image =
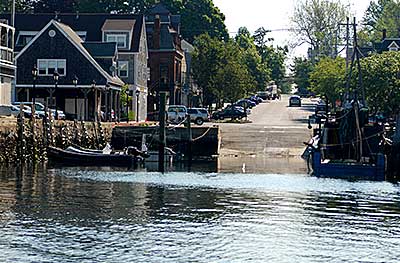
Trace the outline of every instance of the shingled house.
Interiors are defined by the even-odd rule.
[[[14,78],[15,72],[14,57],[13,53],[14,39],[14,28],[9,25],[7,20],[0,20],[0,104],[11,104],[11,93],[12,95],[11,85]]]
[[[149,50],[149,63],[151,72],[150,76],[149,87],[150,92],[148,110],[153,111],[158,110],[158,102],[157,98],[158,92],[162,90],[169,92],[169,104],[181,104],[182,82],[182,60],[184,56],[184,52],[181,46],[180,23],[180,15],[172,15],[170,11],[162,4],[158,4],[151,9],[146,16],[146,24],[147,38]]]
[[[38,96],[49,86],[55,84],[50,75],[54,68],[60,73],[60,66],[62,72],[56,93],[57,106],[69,113],[75,113],[76,109],[81,109],[84,98],[84,89],[95,87],[99,92],[99,111],[110,112],[112,108],[116,113],[121,109],[125,111],[125,107],[121,107],[120,98],[121,87],[126,84],[133,101],[129,108],[134,112],[137,120],[145,120],[147,116],[147,87],[148,71],[147,62],[148,56],[147,43],[144,19],[143,15],[95,14],[77,14],[17,14],[16,19],[16,52],[21,70],[17,75],[17,89],[19,96],[25,96],[28,100],[33,95],[29,94],[33,87],[33,79],[30,73],[35,61],[28,57],[35,57],[39,72],[36,85]],[[34,48],[29,55],[23,55],[18,53],[27,52],[26,48],[32,41],[38,41],[37,35],[45,36],[43,29],[49,25],[51,20],[51,26],[59,30],[63,29],[64,33],[60,31],[61,35],[66,36],[66,40],[74,39],[72,44],[58,50],[54,40],[65,41],[55,37],[51,38],[47,32],[48,43],[36,44],[43,47],[39,50]],[[78,50],[91,64],[82,63],[76,59]],[[79,79],[76,87],[72,86],[74,75]],[[78,107],[75,107],[76,96],[78,96]],[[48,49],[42,54],[38,54],[40,50]],[[22,59],[27,59],[29,63],[22,63]],[[96,79],[96,73],[100,73],[101,77]],[[105,105],[111,105],[111,108],[105,109]],[[89,102],[91,110],[94,103]],[[56,50],[58,54],[51,54]],[[78,110],[78,116],[82,112]],[[93,69],[97,70],[94,75]],[[93,93],[88,97],[93,97]],[[43,57],[47,53],[47,57]]]

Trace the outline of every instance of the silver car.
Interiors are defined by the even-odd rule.
[[[206,122],[210,121],[210,115],[207,109],[201,108],[189,108],[187,111],[187,112],[190,116],[191,121],[198,125],[202,125],[205,121]]]

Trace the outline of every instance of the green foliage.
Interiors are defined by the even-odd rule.
[[[299,57],[295,57],[297,58],[294,58],[294,64],[291,69],[293,73],[294,79],[299,91],[302,93],[304,93],[309,90],[310,86],[310,80],[309,82],[311,72],[312,72],[314,67],[313,63],[309,60],[304,58]]]
[[[97,1],[89,0],[38,0],[34,1],[24,0],[17,0],[17,9],[21,12],[28,12],[32,10],[36,13],[52,13],[56,11],[63,13],[79,11],[83,13],[132,13],[141,14],[145,13],[156,4],[160,2],[166,6],[172,13],[181,15],[181,32],[183,37],[190,42],[193,42],[196,36],[206,33],[221,40],[229,40],[228,32],[224,22],[225,18],[224,14],[215,6],[212,0],[199,0],[193,1],[171,0],[140,0],[136,1],[116,0],[101,0]],[[0,5],[1,10],[5,8],[3,1]]]
[[[363,80],[366,92],[366,96],[369,108],[374,112],[382,112],[389,115],[400,112],[400,57],[400,52],[385,52],[382,54],[376,54],[362,60],[362,72]]]
[[[227,41],[229,38],[228,32],[224,22],[225,18],[224,14],[215,6],[212,0],[181,1],[177,0],[173,1],[173,6],[181,6],[177,13],[181,15],[182,22],[182,26],[181,31],[184,38],[190,42],[193,42],[196,37],[202,34],[206,33],[213,37],[223,40]]]
[[[273,38],[268,37],[268,35],[271,31],[265,29],[262,27],[255,31],[253,38],[258,52],[261,58],[261,68],[270,71],[269,77],[266,75],[261,79],[266,82],[271,79],[275,81],[280,86],[285,75],[285,62],[287,55],[288,51],[288,47],[276,47],[276,48],[269,44],[269,42],[273,41]]]
[[[336,47],[336,40],[338,29],[338,24],[344,22],[347,16],[349,16],[346,6],[344,6],[340,0],[301,0],[296,4],[293,16],[291,19],[296,32],[296,45],[301,45],[305,43],[309,44],[311,47],[316,60],[324,56],[335,57],[337,52]]]
[[[328,96],[329,101],[333,102],[340,98],[340,93],[344,92],[345,84],[346,68],[345,63],[345,59],[339,57],[335,59],[329,58],[323,58],[316,64],[314,69],[310,76],[311,90],[316,94],[320,96]]]
[[[364,25],[359,34],[363,45],[365,43],[379,42],[382,38],[382,34],[383,30],[387,30],[387,37],[399,37],[400,20],[399,22],[400,3],[398,1],[390,0],[379,0],[376,2],[371,2],[365,14],[363,19]]]
[[[225,101],[232,102],[246,95],[247,91],[257,84],[251,75],[244,61],[244,51],[233,41],[224,42],[206,34],[198,37],[195,42],[196,49],[193,56],[193,71],[194,77],[197,83],[203,90],[205,105],[210,105],[215,102]]]
[[[238,33],[235,38],[235,41],[239,47],[243,50],[243,61],[246,65],[250,75],[254,78],[256,82],[255,86],[248,87],[247,91],[253,93],[259,90],[263,90],[267,84],[267,83],[271,78],[271,71],[267,63],[263,63],[262,59],[257,50],[255,43],[255,39],[245,27],[240,27]]]

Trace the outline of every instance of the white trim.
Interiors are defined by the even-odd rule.
[[[67,75],[66,70],[67,72],[67,60],[65,59],[37,59],[37,63],[36,63],[38,70],[38,76],[53,76],[53,74],[49,74],[48,69],[49,71],[49,65],[48,67],[49,62],[54,62],[56,63],[56,67],[55,69],[59,74],[59,68],[58,66],[59,62],[63,62],[65,64],[64,73],[59,75],[61,76],[65,76]],[[40,62],[46,62],[46,74],[40,74]]]
[[[57,88],[73,88],[71,89],[80,88],[92,88],[92,85],[77,85],[79,86],[71,85],[57,85]],[[35,85],[35,88],[51,88],[56,86],[53,84],[39,84]],[[33,85],[31,84],[18,84],[14,86],[17,88],[33,88]],[[96,88],[106,88],[106,86],[104,85],[96,85]],[[121,88],[111,86],[110,88],[114,90],[120,90]]]
[[[127,40],[128,42],[127,35],[125,34],[106,34],[105,37],[106,37],[105,42],[108,43],[116,42],[117,44],[117,48],[119,48],[126,49],[127,47]],[[124,44],[123,46],[118,45],[123,42],[118,42],[118,38],[120,37],[123,37],[125,39]],[[111,37],[115,38],[115,41],[113,41],[109,40],[109,37]]]
[[[393,42],[388,46],[388,50],[391,51],[398,51],[400,47],[399,47],[395,41],[391,41]]]
[[[41,36],[39,35],[42,35],[50,26],[50,25],[54,24],[53,21],[55,20],[51,20],[35,37],[26,45],[25,46],[18,54],[15,58],[16,61],[31,45]]]
[[[60,27],[55,20],[50,21],[55,25],[58,30],[76,47],[86,59],[88,59],[91,63],[99,72],[104,77],[108,80],[110,78],[112,79],[113,77],[106,72],[97,62],[87,51],[81,44],[81,47],[76,44],[75,41],[71,40],[68,34],[61,28]],[[123,86],[123,81],[121,80],[122,83],[114,83],[117,84],[122,84]]]
[[[97,69],[100,74],[108,80],[111,79],[112,81],[116,81],[113,84],[122,85],[125,83],[121,80],[120,79],[121,83],[120,84],[118,80],[113,80],[113,77],[111,76],[103,69],[101,67],[92,56],[89,55],[89,54],[83,46],[78,46],[78,44],[73,41],[65,31],[59,26],[57,21],[53,20],[51,20],[35,37],[32,41],[21,50],[15,58],[16,61],[42,34],[52,25],[54,25],[64,36],[66,38],[71,42],[76,49],[78,49],[81,54]]]
[[[122,61],[118,61],[118,76],[121,78],[129,78],[129,61],[120,60]],[[127,74],[128,75],[124,76],[120,75],[120,67],[121,65],[119,64],[126,64],[127,68],[126,70]]]

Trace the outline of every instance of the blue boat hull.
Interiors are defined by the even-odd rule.
[[[377,154],[377,160],[375,164],[367,164],[345,163],[323,163],[322,160],[321,153],[317,151],[312,153],[312,162],[313,174],[318,177],[336,178],[345,179],[363,180],[382,181],[386,180],[385,176],[386,164],[385,156],[382,154]]]

